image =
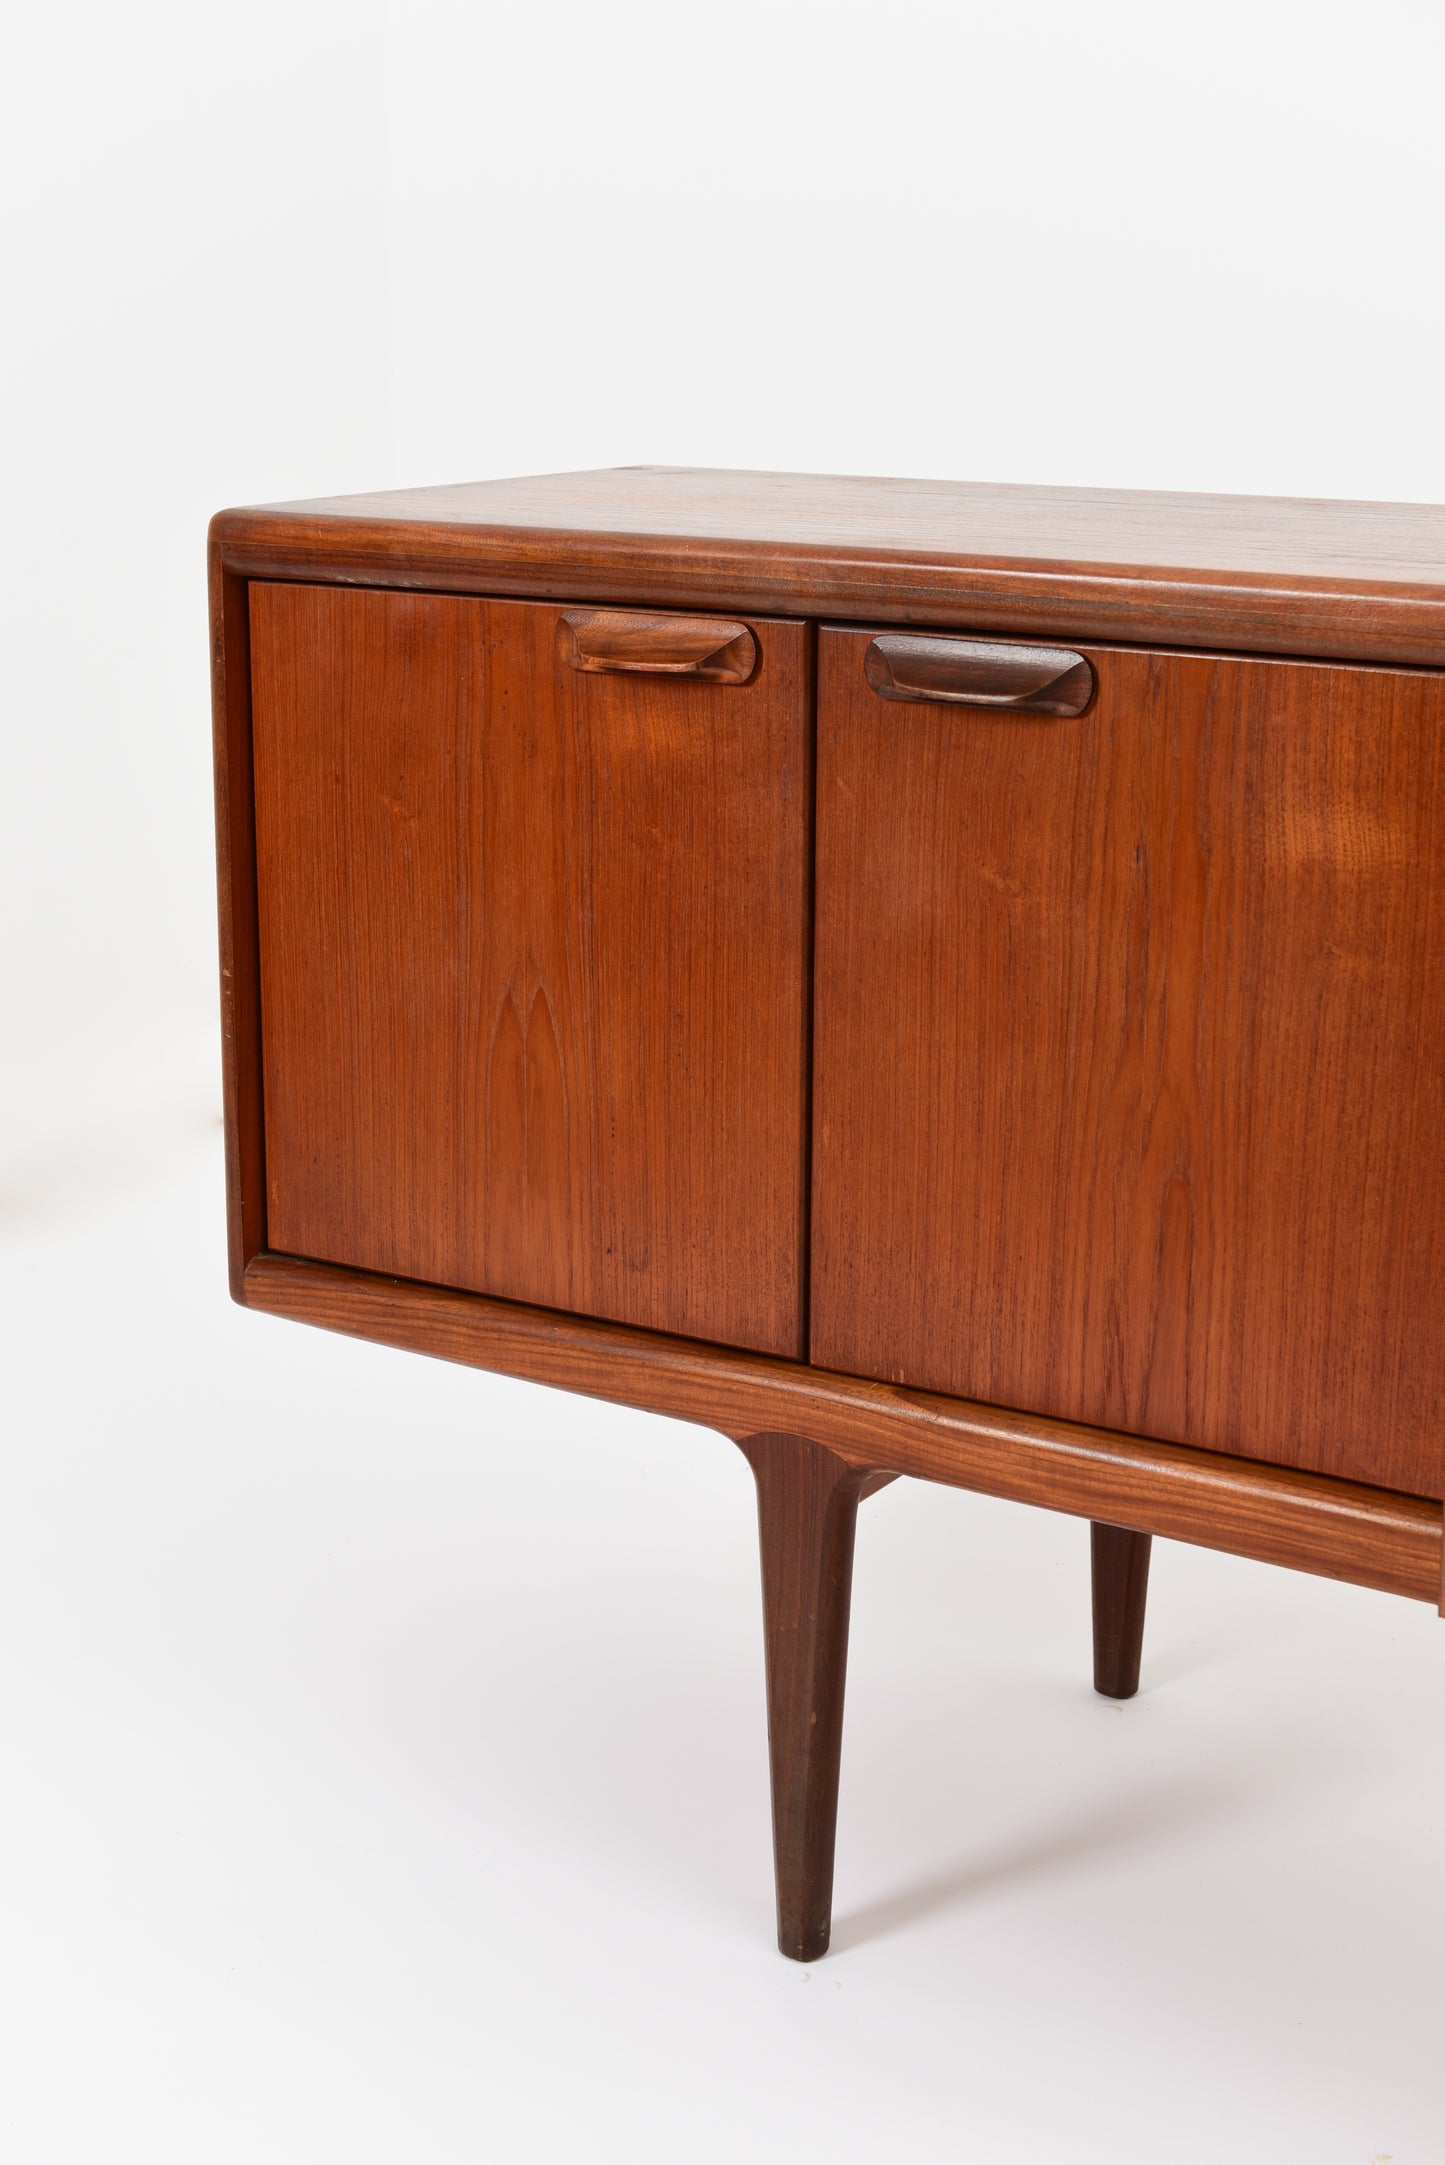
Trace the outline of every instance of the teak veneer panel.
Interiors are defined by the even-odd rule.
[[[1098,695],[1074,720],[879,700],[863,677],[867,632],[823,630],[819,650],[812,1358],[821,1366],[1438,1498],[1445,1475],[1445,676],[1377,669],[1090,648]]]
[[[227,512],[213,524],[213,545],[240,576],[317,578],[495,594],[510,593],[1019,632],[1048,639],[1107,639],[1445,665],[1445,509],[1433,506],[648,467],[635,467],[371,494]]]
[[[1191,1542],[1436,1603],[1441,1597],[1442,1513],[1438,1502],[915,1392],[805,1366],[429,1287],[263,1254],[246,1270],[245,1299],[254,1308],[399,1347],[694,1421],[740,1440],[780,1432],[812,1438],[862,1468],[891,1470]]]
[[[795,622],[753,624],[759,662],[746,684],[580,671],[559,658],[557,606],[256,582],[251,599],[269,1247],[779,1353],[803,1352],[811,632]]]

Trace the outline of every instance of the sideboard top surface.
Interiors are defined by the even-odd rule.
[[[1445,589],[1445,506],[1053,487],[652,466],[638,466],[380,492],[275,506],[279,511],[329,517],[652,537],[668,541],[734,541],[785,550],[872,549],[1059,568],[1108,568],[1419,584]]]
[[[694,605],[705,599],[744,609],[969,626],[1445,665],[1445,507],[640,466],[329,498],[222,513],[213,531],[224,561],[242,573]]]

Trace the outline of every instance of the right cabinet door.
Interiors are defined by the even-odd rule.
[[[1440,1497],[1445,1483],[1445,678],[1436,673],[1155,651],[1083,648],[1097,681],[1091,705],[1072,718],[878,694],[865,674],[870,632],[824,629],[819,650],[811,1359],[829,1368]]]

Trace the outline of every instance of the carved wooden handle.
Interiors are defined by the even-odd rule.
[[[1095,679],[1089,663],[1077,653],[1061,649],[1020,646],[947,637],[891,634],[874,637],[866,650],[864,666],[868,683],[880,697],[892,700],[946,702],[1072,717],[1082,712],[1092,697]]]
[[[748,627],[736,621],[667,615],[654,616],[609,610],[565,612],[558,625],[558,656],[572,667],[585,672],[634,672],[670,674],[713,683],[741,683],[751,675],[756,657],[755,641]]]

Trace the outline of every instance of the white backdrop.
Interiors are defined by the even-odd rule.
[[[533,6],[255,0],[244,10],[139,4],[33,10],[6,31],[0,121],[5,273],[0,1235],[7,1340],[0,1447],[0,2014],[12,2067],[0,2083],[0,2148],[28,2160],[773,2159],[816,2145],[836,2157],[1352,2161],[1437,2157],[1445,1645],[1424,1609],[1163,1547],[1140,1701],[1121,1714],[1088,1694],[1083,1534],[1070,1523],[900,1484],[867,1508],[860,1553],[834,1958],[808,1973],[771,1955],[757,1602],[746,1468],[717,1438],[272,1325],[225,1306],[221,1252],[203,535],[222,503],[641,460],[1445,501],[1441,402],[1444,17],[1437,6],[812,4]]]

